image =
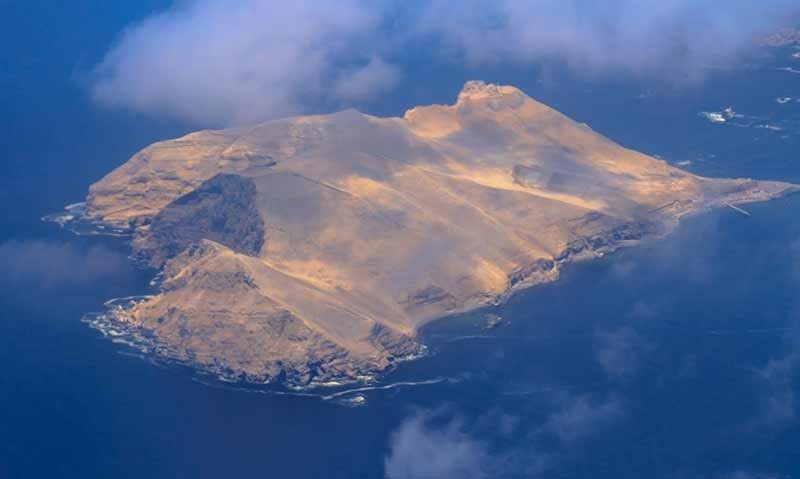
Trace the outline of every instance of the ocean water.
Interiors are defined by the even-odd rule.
[[[0,219],[0,354],[0,478],[169,478],[180,477],[413,478],[532,477],[571,478],[800,478],[800,195],[745,207],[751,216],[724,209],[690,219],[670,238],[565,268],[560,281],[519,294],[504,305],[435,322],[422,331],[430,355],[401,365],[374,384],[295,394],[224,384],[180,366],[159,363],[105,337],[80,320],[112,298],[147,293],[154,271],[136,269],[126,260],[127,246],[118,238],[73,235],[39,218],[83,197],[87,186],[147,143],[188,130],[188,126],[96,110],[85,97],[71,62],[56,66],[36,43],[14,61],[20,78],[2,77],[2,177],[0,195],[5,214]],[[648,82],[562,76],[557,83],[537,71],[436,71],[426,91],[373,106],[375,112],[397,114],[407,102],[450,101],[464,79],[479,77],[513,84],[623,144],[708,176],[748,176],[800,182],[800,76],[779,67],[800,67],[787,50],[764,51],[736,69],[710,71],[706,83],[691,87],[654,87]],[[115,11],[78,39],[59,43],[59,58],[86,55],[89,63],[110,38],[127,21],[148,11],[141,5],[129,12]],[[730,105],[738,115],[722,124],[709,121],[703,112],[721,112]],[[487,328],[488,314],[503,318],[499,325]],[[35,27],[19,21],[17,34]]]

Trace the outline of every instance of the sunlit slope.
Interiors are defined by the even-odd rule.
[[[598,254],[671,231],[680,217],[713,206],[764,200],[794,189],[793,185],[747,180],[715,180],[696,177],[654,158],[624,148],[510,87],[468,82],[454,105],[415,107],[402,118],[376,118],[351,110],[330,115],[289,118],[245,128],[200,132],[150,146],[90,188],[88,216],[95,222],[133,229],[135,252],[154,265],[166,265],[163,293],[127,312],[124,321],[151,331],[171,355],[219,370],[261,379],[287,378],[293,382],[360,375],[384,368],[395,359],[415,352],[412,339],[419,325],[443,315],[503,299],[511,290],[554,279],[562,262]]]

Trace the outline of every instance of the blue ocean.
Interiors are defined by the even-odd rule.
[[[129,249],[123,238],[76,235],[40,218],[84,198],[88,186],[147,144],[192,130],[185,124],[98,109],[87,96],[83,74],[124,26],[164,2],[144,1],[125,4],[32,1],[20,6],[8,5],[0,55],[6,68],[0,74],[0,204],[0,365],[0,477],[5,478],[509,478],[800,478],[800,195],[744,207],[750,216],[727,208],[691,218],[670,238],[566,267],[559,281],[516,294],[507,304],[434,322],[422,332],[428,355],[400,365],[373,384],[298,392],[225,383],[182,366],[162,363],[92,329],[81,319],[113,298],[147,293],[156,271],[139,269],[126,260]],[[558,68],[486,71],[457,66],[444,71],[419,68],[410,94],[371,105],[369,113],[399,115],[412,104],[451,102],[465,80],[476,78],[511,84],[620,143],[701,175],[800,181],[800,75],[783,67],[800,67],[787,48],[762,49],[733,68],[709,70],[702,83],[693,85],[577,75]],[[731,108],[735,115],[723,124],[711,121],[708,114]]]

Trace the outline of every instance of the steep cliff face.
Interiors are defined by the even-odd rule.
[[[556,279],[561,263],[593,256],[671,232],[682,216],[720,205],[764,200],[797,189],[784,183],[700,178],[622,147],[510,87],[469,82],[455,104],[413,108],[402,118],[376,118],[350,110],[330,115],[289,118],[245,128],[200,132],[148,147],[92,187],[87,202],[88,220],[133,231],[135,253],[142,259],[165,268],[162,293],[130,308],[120,318],[132,328],[143,329],[161,345],[163,354],[250,379],[284,379],[293,383],[353,377],[385,368],[398,358],[416,353],[415,333],[422,324],[444,315],[498,301],[517,289]]]
[[[175,256],[200,239],[212,240],[225,245],[237,252],[253,256],[258,256],[264,241],[264,225],[256,206],[256,187],[252,179],[233,174],[218,174],[200,185],[197,189],[177,198],[166,205],[150,219],[143,220],[143,225],[135,231],[134,246],[140,257],[152,265],[160,268],[166,260]]]

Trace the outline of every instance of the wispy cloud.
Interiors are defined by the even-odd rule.
[[[428,413],[419,412],[407,418],[391,438],[390,453],[385,461],[385,474],[387,479],[414,479],[424,477],[433,477],[443,479],[479,478],[488,477],[492,460],[485,444],[471,437],[463,429],[463,424],[457,419],[452,419],[437,427],[432,424],[433,416]]]
[[[755,32],[771,28],[788,9],[794,6],[791,1],[777,0],[758,2],[735,0],[723,3],[711,0],[614,0],[602,2],[587,0],[499,0],[491,2],[468,0],[455,10],[450,0],[435,0],[422,26],[440,37],[471,63],[528,62],[548,58],[560,60],[579,70],[597,71],[612,70],[636,73],[655,73],[684,76],[697,76],[707,65],[728,62],[743,49],[751,46]]]
[[[519,418],[505,414],[497,410],[467,421],[461,416],[448,409],[433,411],[418,411],[406,418],[391,436],[388,453],[384,462],[386,479],[434,477],[443,479],[497,477],[549,477],[547,473],[574,459],[572,454],[590,441],[611,433],[611,427],[626,416],[623,402],[615,395],[604,399],[561,392],[552,397],[553,409],[534,423],[522,424]]]
[[[720,476],[720,479],[780,479],[783,477],[777,474],[757,472],[743,470],[739,470],[729,474]]]
[[[595,352],[598,362],[609,377],[613,379],[631,378],[639,369],[640,361],[650,348],[642,336],[629,326],[625,326],[616,330],[597,332],[595,340]]]
[[[70,243],[39,240],[9,241],[0,244],[0,269],[3,273],[0,277],[0,289],[11,290],[33,290],[37,291],[86,287],[93,282],[117,277],[121,271],[129,268],[125,256],[100,245],[82,249]]]
[[[773,427],[783,427],[795,424],[798,418],[798,409],[800,401],[796,393],[796,386],[800,372],[800,329],[794,329],[785,336],[783,351],[771,359],[762,367],[755,370],[755,387],[758,403],[758,409],[755,417],[749,426],[754,427],[764,426]],[[794,321],[795,327],[800,328],[799,321]]]
[[[603,433],[604,428],[623,416],[624,409],[620,400],[614,397],[599,401],[594,401],[586,396],[564,398],[562,408],[551,415],[545,424],[543,430],[551,432],[563,443],[572,444],[593,434]]]
[[[95,71],[94,96],[102,104],[154,113],[171,115],[201,124],[221,125],[254,121],[301,112],[311,105],[337,100],[362,100],[393,86],[397,72],[377,56],[380,19],[377,12],[356,0],[300,0],[289,2],[262,0],[234,0],[227,2],[196,0],[180,3],[165,12],[153,16],[125,31]]]
[[[791,0],[748,1],[680,0],[615,0],[600,3],[589,0],[501,0],[486,2],[479,0],[418,2],[346,0],[303,0],[280,2],[273,0],[188,0],[128,28],[93,72],[93,94],[104,105],[178,117],[201,125],[224,125],[268,119],[290,114],[363,103],[402,84],[401,79],[419,83],[417,62],[437,62],[445,66],[465,62],[478,67],[485,65],[528,65],[542,61],[559,61],[577,71],[646,74],[656,78],[697,79],[708,64],[730,63],[752,44],[754,34],[778,26],[788,9],[797,7]],[[425,58],[412,58],[405,52],[424,44]]]
[[[796,392],[796,385],[800,383],[800,301],[795,306],[793,317],[788,323],[789,328],[783,339],[783,348],[762,367],[755,370],[756,388],[759,407],[755,418],[750,425],[755,426],[781,427],[796,424],[800,400]],[[792,262],[792,271],[795,285],[800,289],[800,238],[797,238],[788,249],[787,259]]]

